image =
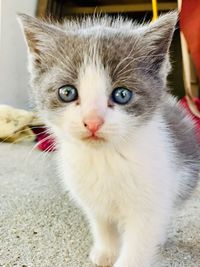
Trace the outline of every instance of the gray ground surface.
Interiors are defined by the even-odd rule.
[[[93,267],[88,260],[88,254],[91,240],[86,221],[81,212],[69,199],[66,193],[63,191],[55,170],[54,155],[49,153],[46,158],[40,151],[34,151],[30,154],[31,146],[22,144],[20,145],[0,144],[0,267],[12,267],[16,266],[23,267]],[[187,202],[183,209],[178,212],[169,230],[169,237],[165,246],[162,250],[156,267],[180,266],[191,267],[195,267],[200,266],[200,190],[197,190],[189,202]]]

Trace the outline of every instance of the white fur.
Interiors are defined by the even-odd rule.
[[[143,126],[137,127],[137,118],[131,117],[117,107],[113,109],[107,107],[107,89],[109,81],[102,69],[97,63],[91,63],[83,67],[78,83],[81,105],[71,104],[56,117],[51,125],[60,142],[58,156],[59,165],[64,177],[64,181],[74,199],[83,208],[89,220],[94,238],[94,244],[90,257],[94,263],[104,266],[114,264],[114,267],[149,267],[153,261],[158,246],[165,238],[166,227],[169,221],[173,205],[174,199],[177,194],[179,178],[173,164],[175,159],[169,135],[164,123],[159,114],[155,114],[153,118]],[[105,122],[100,131],[100,135],[106,137],[107,141],[103,143],[83,141],[81,139],[86,130],[83,125],[83,117],[94,110],[103,116]]]
[[[160,122],[153,121],[136,134],[133,134],[133,143],[123,147],[118,151],[110,145],[97,149],[84,145],[68,144],[68,142],[62,143],[59,160],[60,159],[65,181],[71,192],[75,200],[81,205],[88,215],[93,230],[94,238],[98,243],[94,245],[98,251],[103,254],[110,253],[112,259],[115,254],[116,237],[110,236],[113,231],[109,230],[111,222],[117,225],[124,238],[122,245],[121,255],[118,260],[115,266],[120,267],[149,266],[151,259],[155,252],[156,246],[163,240],[167,224],[170,216],[176,188],[175,174],[168,153],[169,142],[163,132],[159,130]],[[92,256],[93,261],[99,264],[103,264],[98,259],[102,257],[95,251]],[[98,231],[96,227],[100,228]]]

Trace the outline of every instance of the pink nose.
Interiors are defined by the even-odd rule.
[[[94,116],[96,117],[91,117],[85,118],[83,122],[85,127],[93,134],[95,134],[100,128],[103,124],[104,122],[103,118],[102,118],[98,116]]]

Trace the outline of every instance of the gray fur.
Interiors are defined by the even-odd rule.
[[[180,196],[178,196],[182,199],[187,199],[190,195],[190,194],[196,186],[199,179],[200,161],[200,147],[196,140],[195,135],[195,130],[194,125],[191,118],[189,118],[184,109],[179,105],[177,103],[169,94],[165,94],[165,99],[161,102],[162,104],[160,108],[160,112],[162,113],[173,141],[173,143],[176,149],[177,159],[177,169],[190,168],[190,176],[184,177],[184,174],[182,178],[184,182],[182,185],[183,186],[180,190]]]
[[[140,27],[130,21],[125,21],[120,17],[116,20],[112,20],[108,17],[100,18],[91,18],[78,22],[66,22],[62,25],[43,22],[25,15],[21,15],[24,30],[30,50],[33,55],[33,60],[32,83],[34,90],[35,100],[39,109],[44,109],[48,108],[53,109],[61,107],[63,104],[56,99],[55,93],[58,87],[67,84],[74,84],[76,87],[76,82],[81,64],[86,54],[91,58],[95,52],[100,59],[104,68],[106,68],[112,81],[112,88],[120,86],[124,86],[132,90],[137,96],[133,102],[125,108],[127,112],[132,113],[136,116],[141,116],[145,118],[152,114],[156,107],[156,101],[159,103],[165,81],[164,75],[156,75],[161,73],[164,67],[166,74],[167,54],[174,29],[173,26],[176,20],[176,13],[170,13],[166,16],[163,16],[158,23],[155,23],[148,27],[146,26]],[[36,87],[40,89],[40,97],[38,102]],[[51,92],[47,96],[46,91]]]

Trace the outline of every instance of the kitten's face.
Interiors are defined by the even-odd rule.
[[[72,139],[86,143],[110,143],[117,144],[126,142],[136,128],[146,123],[153,115],[157,108],[165,86],[168,69],[167,55],[177,14],[170,13],[151,25],[141,27],[135,26],[128,22],[117,21],[113,23],[106,19],[82,22],[82,24],[69,23],[62,25],[51,25],[23,15],[22,19],[30,53],[30,66],[33,94],[38,108],[58,136],[64,140]]]

